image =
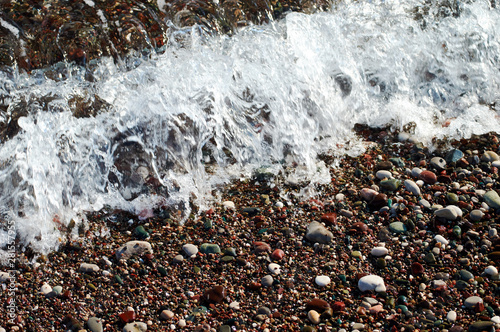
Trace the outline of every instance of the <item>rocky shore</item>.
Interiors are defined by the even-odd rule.
[[[459,141],[435,142],[436,150],[430,151],[404,133],[358,127],[359,134],[372,145],[359,157],[342,157],[337,167],[330,168],[330,184],[314,186],[315,196],[302,200],[304,190],[313,188],[308,183],[289,183],[262,173],[252,179],[236,181],[221,189],[223,199],[209,210],[194,214],[182,226],[172,211],[162,210],[149,211],[145,218],[122,211],[105,210],[88,215],[88,225],[79,228],[80,238],[65,239],[59,251],[40,257],[32,265],[33,252],[18,249],[15,273],[8,274],[5,267],[0,277],[2,284],[0,318],[1,331],[235,331],[493,331],[500,323],[498,260],[500,256],[498,213],[500,206],[498,171],[500,164],[498,134],[489,134]],[[14,297],[7,290],[12,282],[17,286]],[[8,303],[15,303],[15,315],[9,315]],[[322,156],[326,163],[332,162],[332,157]]]

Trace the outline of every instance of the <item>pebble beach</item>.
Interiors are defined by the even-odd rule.
[[[500,257],[498,213],[500,206],[498,171],[500,164],[498,135],[492,133],[458,141],[436,141],[431,151],[407,134],[358,126],[356,130],[369,147],[358,157],[343,156],[330,169],[331,182],[327,184],[293,183],[263,172],[250,179],[235,180],[220,190],[221,200],[207,211],[195,211],[183,225],[173,209],[157,209],[137,216],[126,211],[106,210],[87,214],[87,225],[76,225],[79,236],[70,236],[72,229],[62,230],[68,234],[57,251],[45,256],[20,247],[16,253],[16,270],[9,274],[7,266],[0,268],[1,293],[0,331],[259,331],[492,331],[500,326],[498,261]],[[322,156],[326,164],[332,164],[334,157]],[[15,312],[9,311],[9,303],[15,303]],[[8,291],[15,283],[15,295]]]

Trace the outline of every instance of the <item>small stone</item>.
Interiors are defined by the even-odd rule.
[[[376,247],[372,248],[371,252],[371,256],[372,255],[376,257],[379,257],[384,256],[388,254],[388,249],[384,247],[380,246],[378,247]]]
[[[377,292],[384,292],[387,290],[386,289],[384,281],[381,277],[374,275],[369,275],[362,277],[358,282],[358,287],[362,292],[366,291],[370,291],[373,290]]]
[[[337,221],[337,214],[333,212],[331,213],[327,213],[322,215],[320,219],[320,221],[326,224],[327,225],[336,225]]]
[[[142,225],[141,226],[137,226],[134,230],[134,236],[138,239],[143,240],[149,237],[149,234]]]
[[[498,272],[497,268],[491,265],[490,264],[487,268],[486,266],[484,273],[489,274],[487,275],[493,276],[498,274]]]
[[[331,281],[330,277],[322,275],[315,277],[315,282],[318,286],[323,287],[329,285]]]
[[[431,166],[433,166],[436,170],[440,171],[439,172],[444,170],[445,168],[446,170],[446,162],[443,158],[439,157],[433,157],[430,162]]]
[[[500,209],[500,198],[497,192],[493,190],[486,192],[483,197],[484,201],[486,202],[488,206],[494,209]]]
[[[273,285],[273,281],[274,281],[272,276],[270,275],[265,275],[261,280],[262,287],[263,286],[269,287]]]
[[[456,311],[450,310],[447,314],[446,319],[447,317],[447,320],[451,322],[455,322],[457,318],[457,314]]]
[[[446,154],[445,158],[446,162],[450,163],[454,163],[458,161],[464,157],[464,153],[460,150],[456,149],[452,149]]]
[[[151,254],[153,253],[152,249],[151,244],[145,241],[129,241],[120,247],[116,252],[116,257],[118,260],[122,259],[127,260],[131,257],[135,255],[140,256],[147,253]]]
[[[419,275],[423,273],[424,272],[424,268],[423,265],[418,262],[413,262],[411,266],[412,274],[417,275]]]
[[[484,214],[481,210],[475,209],[476,210],[472,210],[469,214],[471,220],[474,221],[479,221],[483,218]]]
[[[89,273],[98,272],[100,269],[98,265],[94,264],[85,263],[81,263],[80,268],[79,266],[79,270],[80,272]]]
[[[393,223],[389,224],[389,228],[392,232],[397,234],[406,232],[407,229],[405,224],[401,222],[391,222]]]
[[[310,310],[308,313],[308,319],[315,325],[320,323],[321,319],[320,320],[320,315],[317,311],[313,310]]]
[[[472,324],[469,327],[468,331],[471,332],[487,332],[492,331],[493,326],[494,328],[495,323],[491,321],[477,321]]]
[[[375,167],[378,170],[391,170],[393,166],[393,163],[390,161],[379,161]]]
[[[453,205],[458,203],[459,201],[459,197],[455,193],[451,193],[449,191],[446,195],[446,200],[447,198],[448,203]]]
[[[424,256],[424,261],[429,264],[434,264],[436,261],[435,257],[433,253],[430,252],[428,253]]]
[[[493,151],[485,151],[481,158],[482,161],[491,162],[500,160],[500,158],[498,154]]]
[[[467,281],[474,279],[474,275],[470,272],[462,269],[459,273],[462,280]]]
[[[282,260],[285,255],[284,251],[280,249],[275,249],[277,250],[274,250],[270,257],[272,257],[270,258],[277,261]]]
[[[330,308],[330,304],[326,301],[321,299],[316,298],[306,303],[306,310],[314,310],[322,313],[323,312],[328,308]]]
[[[185,253],[187,257],[191,257],[196,255],[198,252],[198,248],[196,245],[192,244],[184,244],[182,248],[183,252]]]
[[[123,329],[123,332],[142,332],[147,331],[147,324],[142,322],[133,322],[125,325]]]
[[[483,301],[481,297],[477,296],[471,296],[464,300],[464,305],[466,308],[473,309],[476,305],[478,303],[483,303]]]
[[[383,180],[380,182],[380,186],[384,189],[390,191],[394,191],[398,190],[402,182],[396,179],[386,179],[388,180]]]
[[[385,179],[389,179],[392,178],[392,173],[390,171],[386,170],[380,170],[376,172],[376,177],[381,180]]]
[[[45,295],[47,295],[52,292],[53,289],[52,288],[49,284],[45,283],[44,283],[41,288],[41,293]]]
[[[437,235],[433,238],[437,241],[436,242],[446,245],[448,245],[449,241],[445,239],[442,235]]]
[[[180,319],[177,324],[180,328],[182,328],[186,327],[187,323],[184,319]]]
[[[234,301],[230,303],[229,306],[231,309],[235,310],[239,310],[240,308],[240,303],[236,301]]]
[[[360,196],[365,200],[369,202],[377,195],[379,194],[378,192],[370,188],[362,188],[360,192]]]
[[[135,320],[136,316],[135,312],[132,310],[128,310],[124,312],[119,314],[119,318],[125,323],[131,322],[131,321]]]
[[[421,194],[419,186],[413,181],[411,180],[405,180],[404,183],[405,189],[411,193],[416,196],[418,196]]]
[[[62,286],[58,285],[54,287],[53,288],[52,292],[53,291],[55,295],[59,295],[61,294],[63,289]]]
[[[172,311],[168,310],[163,310],[160,315],[160,318],[164,320],[169,320],[173,318],[174,317],[174,313]]]
[[[203,243],[200,247],[200,252],[204,254],[214,254],[221,253],[221,250],[218,244],[207,243]]]
[[[173,260],[173,263],[180,263],[184,261],[184,257],[183,256],[179,254],[180,255],[176,255]]]
[[[224,287],[220,286],[215,286],[211,288],[206,290],[202,296],[203,300],[209,303],[219,304],[220,303],[225,299],[226,295],[226,291]]]
[[[447,207],[436,210],[434,213],[437,217],[443,218],[449,220],[455,220],[457,219],[459,215],[457,209],[455,209],[459,207],[453,206],[447,206]]]
[[[327,230],[321,223],[314,221],[313,221],[308,225],[307,230],[307,232],[305,237],[310,241],[312,242],[316,242],[324,244],[327,244],[331,242],[333,238],[333,233]]]
[[[428,184],[434,184],[437,182],[437,178],[436,174],[430,171],[426,170],[424,171],[422,171],[419,175],[419,179],[423,181]]]
[[[270,316],[272,312],[271,311],[268,307],[264,306],[262,306],[258,308],[257,313],[257,314],[261,314],[266,316]]]
[[[280,266],[280,265],[275,263],[271,263],[268,265],[268,269],[272,274],[277,275],[281,273]]]
[[[419,178],[419,176],[423,170],[417,167],[416,167],[411,170],[411,176],[414,178]]]
[[[225,201],[221,204],[227,209],[236,210],[235,203],[231,201]]]
[[[87,326],[91,332],[101,332],[103,331],[103,327],[102,320],[96,317],[91,317],[87,322]]]

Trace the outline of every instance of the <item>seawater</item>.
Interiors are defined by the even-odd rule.
[[[210,35],[198,27],[169,30],[169,44],[163,52],[146,58],[132,57],[117,61],[105,57],[88,69],[60,63],[58,80],[42,69],[27,75],[15,70],[0,72],[0,98],[10,106],[0,120],[6,122],[11,114],[21,107],[24,115],[17,120],[21,131],[0,143],[0,213],[2,220],[13,224],[21,243],[43,253],[56,249],[62,236],[58,227],[74,221],[85,224],[85,211],[96,211],[106,206],[129,210],[140,215],[160,205],[176,206],[188,215],[190,199],[203,210],[216,200],[212,189],[235,178],[249,177],[258,168],[276,174],[293,164],[295,180],[328,181],[328,165],[318,161],[317,154],[330,153],[336,155],[360,153],[365,148],[352,131],[355,123],[390,127],[399,130],[412,123],[412,137],[430,146],[433,138],[458,138],[498,130],[500,99],[500,11],[492,1],[455,2],[450,12],[436,6],[424,11],[422,1],[344,1],[327,12],[312,14],[290,13],[283,19],[266,25],[245,27],[233,35]],[[93,103],[98,100],[102,106],[93,117],[78,117],[73,114],[75,98]],[[146,181],[153,181],[160,194],[151,195],[144,189]]]

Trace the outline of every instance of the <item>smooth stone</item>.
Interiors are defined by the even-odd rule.
[[[378,170],[375,175],[378,179],[382,180],[384,179],[388,179],[392,178],[392,173],[390,171],[386,170]]]
[[[446,198],[449,204],[457,204],[459,201],[459,197],[454,193],[447,193],[446,196]]]
[[[366,326],[362,323],[353,323],[352,326],[353,331],[356,330],[363,330],[365,327]]]
[[[477,321],[472,324],[469,327],[468,331],[471,332],[483,332],[483,331],[487,332],[492,331],[493,326],[494,328],[495,323],[491,321]]]
[[[280,266],[280,265],[275,263],[271,263],[268,265],[268,269],[272,274],[277,275],[281,273]]]
[[[231,332],[232,330],[231,331],[231,326],[229,325],[221,325],[219,328],[219,332]]]
[[[448,312],[446,317],[448,321],[453,322],[455,322],[457,318],[457,312],[452,310]]]
[[[273,281],[274,281],[272,276],[270,275],[265,275],[261,280],[262,287],[263,286],[269,287],[273,285]]]
[[[182,248],[183,252],[189,257],[196,255],[198,252],[198,248],[196,245],[192,244],[184,244]]]
[[[498,272],[497,268],[491,265],[487,267],[486,266],[484,273],[485,273],[491,276],[499,274],[498,273]]]
[[[160,317],[164,320],[169,320],[173,318],[175,314],[172,311],[168,310],[163,310],[160,315]]]
[[[320,219],[320,221],[328,225],[336,225],[337,221],[337,214],[333,212],[334,213],[327,213],[322,215]]]
[[[327,230],[321,223],[314,221],[313,221],[308,225],[307,230],[307,232],[305,237],[310,241],[312,242],[316,242],[324,244],[327,244],[331,242],[333,238],[333,233]]]
[[[200,252],[204,254],[214,254],[221,253],[221,250],[218,244],[204,243],[200,246]]]
[[[236,210],[235,203],[231,201],[225,201],[221,204],[227,209]]]
[[[391,222],[393,223],[389,224],[389,228],[393,233],[397,233],[397,234],[406,232],[407,228],[405,224],[401,222]]]
[[[428,253],[424,256],[424,261],[429,264],[434,264],[436,261],[436,259],[433,253],[430,252]]]
[[[122,259],[127,260],[131,257],[135,255],[140,256],[147,253],[151,254],[153,253],[152,248],[150,243],[145,241],[130,241],[119,247],[116,253],[116,257],[118,260]]]
[[[484,200],[489,207],[496,209],[500,209],[500,198],[497,192],[493,190],[486,192],[483,197]]]
[[[362,292],[367,291],[371,291],[373,290],[377,292],[385,292],[386,290],[385,284],[383,279],[379,276],[373,275],[368,275],[359,279],[358,283],[358,287]]]
[[[395,191],[398,190],[402,182],[396,179],[386,179],[388,180],[383,180],[380,182],[380,186],[384,189],[391,191]]]
[[[80,268],[79,266],[79,270],[80,272],[89,273],[98,272],[100,269],[98,265],[94,264],[85,263],[81,263]]]
[[[423,181],[428,184],[434,184],[437,182],[437,178],[436,174],[430,171],[426,170],[423,170],[419,175],[419,179]]]
[[[404,183],[405,189],[411,193],[416,196],[419,196],[421,193],[419,186],[413,181],[411,180],[405,180]]]
[[[61,294],[63,289],[62,286],[58,285],[52,288],[54,289],[52,290],[56,295],[60,295]]]
[[[394,165],[397,167],[404,167],[405,165],[404,161],[401,158],[397,157],[393,157],[395,158],[390,158],[389,161]]]
[[[493,316],[491,319],[491,321],[495,323],[496,324],[500,324],[500,316]]]
[[[310,310],[308,313],[308,318],[312,323],[316,325],[320,323],[321,319],[320,320],[320,315],[317,311],[313,310]]]
[[[186,320],[182,319],[180,319],[177,324],[180,328],[182,328],[186,327],[187,323]]]
[[[137,226],[134,230],[134,234],[136,238],[143,240],[149,237],[149,233],[145,230],[144,226],[140,225],[142,226]]]
[[[274,260],[278,260],[276,261],[283,259],[283,258],[285,255],[284,251],[280,249],[275,249],[272,253],[270,257]]]
[[[41,286],[41,293],[45,295],[47,295],[53,291],[52,287],[49,284],[45,283]]]
[[[315,281],[316,284],[321,287],[327,286],[331,281],[330,277],[322,275],[318,276],[316,276]]]
[[[482,161],[491,162],[500,160],[500,158],[498,154],[496,152],[492,151],[485,151],[481,158]]]
[[[262,314],[266,316],[272,315],[271,314],[272,312],[271,311],[268,307],[264,306],[262,306],[258,308],[257,313],[258,314]]]
[[[235,310],[239,310],[240,308],[240,303],[236,301],[234,301],[230,303],[229,306],[231,309]]]
[[[483,301],[481,297],[477,296],[471,296],[467,298],[466,298],[464,302],[464,306],[467,308],[471,309],[475,307],[477,303],[483,303]]]
[[[452,206],[447,206],[447,207],[436,210],[434,213],[437,217],[443,218],[449,220],[456,220],[458,217],[458,213],[456,209],[451,207]]]
[[[371,252],[371,256],[372,255],[376,257],[384,256],[388,254],[388,252],[389,252],[387,248],[380,246],[378,247],[376,247],[372,248]]]
[[[470,272],[466,270],[460,270],[459,274],[460,274],[461,279],[465,281],[469,281],[470,279],[474,279],[474,275]]]
[[[322,313],[323,312],[329,308],[330,308],[330,304],[327,301],[317,298],[314,299],[306,303],[306,310],[315,310]]]
[[[446,154],[445,159],[448,163],[452,163],[456,162],[464,157],[464,153],[460,150],[456,149],[452,149]]]
[[[103,331],[103,327],[102,320],[96,317],[91,317],[87,322],[87,326],[91,332],[101,332]]]
[[[481,210],[477,209],[473,210],[469,213],[469,215],[471,220],[474,221],[479,221],[483,218],[484,214]]]
[[[235,257],[237,256],[236,250],[234,248],[230,247],[231,248],[227,248],[224,250],[224,254],[227,255]]]
[[[214,286],[214,287],[207,289],[203,294],[202,298],[206,301],[210,303],[220,304],[226,297],[227,294],[226,289],[222,286]]]
[[[442,235],[437,235],[433,238],[438,242],[442,244],[447,245],[448,245],[449,241],[445,239]]]
[[[440,157],[434,157],[430,159],[430,164],[439,171],[446,169],[446,160]]]
[[[391,170],[393,166],[393,163],[390,161],[381,161],[377,163],[375,168],[378,170]]]
[[[362,190],[361,188],[360,194],[362,198],[369,202],[377,195],[379,194],[377,191],[370,188],[363,188]]]
[[[176,255],[173,260],[173,263],[180,263],[184,261],[184,256],[183,256],[179,254],[180,255]]]
[[[133,322],[125,325],[123,329],[123,332],[142,332],[147,331],[147,324],[142,322]]]
[[[415,178],[419,178],[419,176],[422,172],[423,170],[417,167],[416,167],[411,170],[411,176]]]
[[[412,262],[411,268],[412,272],[414,275],[418,275],[422,274],[425,270],[423,266],[423,265],[418,262],[414,262],[413,264]]]

